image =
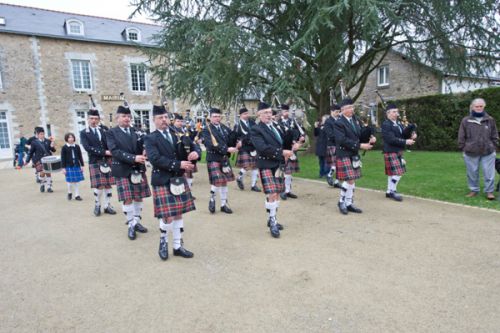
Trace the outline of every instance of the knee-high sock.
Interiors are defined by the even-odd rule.
[[[67,184],[67,188],[68,194],[71,194],[72,192],[72,183],[68,182]]]
[[[257,181],[259,172],[258,169],[254,169],[253,171],[252,169],[251,178],[251,185],[252,187],[256,186]]]
[[[110,188],[108,189],[104,189],[104,207],[106,208],[110,206],[110,202],[112,195],[112,189]]]
[[[45,176],[45,182],[48,188],[52,188],[52,180],[51,176]]]
[[[243,168],[241,168],[239,172],[239,176],[243,177],[246,173],[246,170]]]
[[[354,193],[355,184],[351,184],[347,183],[347,189],[345,199],[346,206],[348,206],[352,204],[353,203],[353,199]]]
[[[330,168],[329,174],[328,172],[328,177],[333,177],[334,172],[335,174],[336,168],[337,167],[333,166]]]
[[[389,186],[389,191],[391,192],[395,192],[397,191],[397,187],[398,183],[401,178],[401,176],[397,175],[396,175],[388,177],[390,178],[388,182]]]
[[[344,181],[341,186],[339,202],[341,202],[341,203],[345,202],[346,195],[348,188],[348,183],[345,181]]]
[[[129,205],[122,204],[122,209],[126,217],[128,225],[134,227],[136,224],[137,223],[134,217],[134,208],[133,204],[127,204]]]
[[[228,188],[227,186],[222,186],[218,189],[220,189],[221,207],[222,206],[226,205],[227,200]]]
[[[187,178],[187,182],[190,189],[192,189],[193,183],[193,178]]]
[[[104,190],[98,189],[94,189],[95,204],[96,206],[100,206],[101,199],[103,191]]]
[[[159,218],[159,226],[161,234],[160,236],[161,238],[165,238],[168,243],[168,235],[169,231],[172,231],[172,223],[165,223],[163,218]]]
[[[181,240],[182,236],[181,235],[180,226],[182,222],[182,219],[178,219],[180,220],[175,220],[172,222],[173,226],[173,248],[175,249],[179,249],[181,246]]]
[[[80,183],[76,182],[74,183],[73,184],[74,191],[73,192],[76,198],[77,197],[79,196],[79,184]]]
[[[140,222],[141,218],[142,210],[143,206],[143,202],[139,202],[135,201],[133,202],[134,220],[135,218],[136,222]]]
[[[285,192],[287,193],[291,192],[292,176],[293,175],[285,175]]]
[[[214,192],[212,193],[217,193],[218,191],[218,187],[217,187],[213,185],[211,185],[211,193]]]

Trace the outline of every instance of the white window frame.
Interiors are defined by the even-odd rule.
[[[9,111],[4,109],[0,109],[0,113],[5,113],[5,119],[0,119],[0,123],[4,123],[6,124],[7,132],[8,143],[9,147],[7,148],[0,148],[0,159],[11,158],[14,156],[14,147],[12,137],[12,130],[10,122],[10,113]]]
[[[141,40],[141,32],[138,28],[132,27],[128,28],[126,28],[125,33],[125,37],[127,41],[136,42],[140,42]],[[135,33],[137,34],[137,38],[136,40],[130,39],[129,33]]]
[[[129,66],[130,89],[132,92],[137,93],[147,93],[148,91],[148,80],[149,82],[148,67],[143,63],[130,63]],[[139,69],[142,65],[144,69],[144,90],[141,89],[141,82],[140,71]],[[133,82],[133,78],[134,74],[137,75],[137,84],[138,88],[136,91],[134,88]],[[133,71],[133,67],[135,67],[136,65],[136,69],[137,70]]]
[[[147,108],[142,109],[136,109],[134,108],[135,113],[138,115],[138,118],[134,117],[132,121],[133,121],[133,127],[135,127],[138,120],[141,125],[141,128],[144,124],[144,120],[148,119],[147,120],[147,125],[146,127],[150,134],[152,131],[152,125],[153,123],[151,117],[151,110]]]
[[[389,65],[384,65],[377,68],[377,86],[379,87],[390,86]],[[384,72],[383,77],[381,77],[381,71],[383,71]],[[382,80],[383,78],[383,82]]]
[[[84,59],[70,59],[70,66],[72,82],[73,87],[74,91],[80,91],[89,92],[93,90],[92,63],[90,60]],[[89,79],[90,87],[88,88],[83,87],[84,86],[83,73],[81,65],[83,63],[88,63],[89,75]],[[80,79],[83,88],[79,88],[75,86],[76,81],[75,83],[74,63],[76,63],[77,61],[80,65],[79,66],[79,71]]]
[[[70,20],[66,20],[65,24],[66,30],[67,35],[82,36],[84,36],[85,35],[84,26],[83,22],[79,20],[75,19],[68,19]],[[80,32],[79,33],[73,32],[71,30],[71,24],[78,24],[80,28]]]

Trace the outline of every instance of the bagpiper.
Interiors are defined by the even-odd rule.
[[[257,185],[258,176],[259,172],[256,165],[257,157],[257,153],[251,140],[250,133],[251,128],[255,125],[255,121],[249,118],[249,112],[247,108],[244,107],[239,110],[239,120],[237,124],[235,124],[234,131],[236,132],[237,138],[241,143],[241,148],[239,149],[236,164],[240,169],[237,179],[237,184],[241,191],[245,189],[243,180],[246,173],[251,172],[251,191],[257,192],[261,192],[261,190]]]

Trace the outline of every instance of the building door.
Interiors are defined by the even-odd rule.
[[[80,137],[79,133],[87,127],[87,110],[76,110],[75,113],[75,132],[76,140],[79,141],[79,137]]]
[[[14,156],[13,147],[11,140],[10,130],[8,120],[8,115],[6,111],[0,111],[0,159],[12,158]]]

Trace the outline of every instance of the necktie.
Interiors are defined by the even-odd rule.
[[[170,144],[174,144],[173,143],[170,133],[166,130],[163,131],[164,136],[169,142]]]
[[[281,144],[282,144],[282,140],[281,137],[276,129],[271,125],[269,125],[269,127],[275,136],[276,138],[280,143]]]
[[[356,126],[355,126],[353,121],[351,117],[349,120],[349,121],[354,131],[357,132]]]

